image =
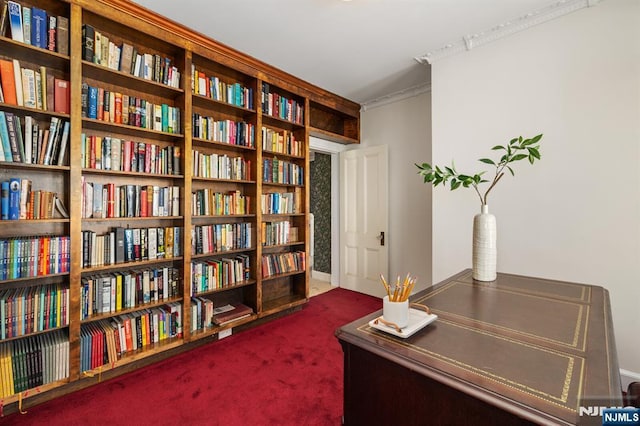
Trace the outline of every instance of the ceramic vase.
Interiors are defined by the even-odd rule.
[[[497,249],[497,244],[496,217],[488,212],[488,205],[481,205],[481,212],[474,217],[473,228],[472,268],[472,274],[474,279],[480,281],[494,281],[496,277]]]

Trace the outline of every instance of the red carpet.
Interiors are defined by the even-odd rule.
[[[343,365],[342,350],[333,332],[340,326],[381,308],[381,299],[342,289],[335,289],[311,299],[302,310],[255,328],[203,346],[134,372],[28,409],[26,415],[12,414],[0,419],[0,425],[224,425],[340,425],[343,407]]]

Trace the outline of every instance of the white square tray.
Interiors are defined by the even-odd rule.
[[[409,311],[409,324],[398,332],[396,328],[387,325],[377,320],[383,318],[381,316],[369,322],[370,326],[381,331],[403,338],[407,338],[414,334],[419,330],[436,320],[438,316],[434,314],[429,314],[421,310],[410,308]]]

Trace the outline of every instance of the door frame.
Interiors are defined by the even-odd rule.
[[[331,276],[330,281],[332,286],[339,286],[340,270],[340,239],[339,235],[340,231],[340,207],[339,184],[339,153],[346,150],[347,146],[313,136],[309,136],[309,149],[324,154],[331,155],[331,232],[332,236],[331,241]]]

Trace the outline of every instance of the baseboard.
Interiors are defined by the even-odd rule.
[[[630,383],[635,382],[640,382],[640,373],[630,371],[622,369],[620,369],[621,382],[623,390],[625,390],[626,391]]]
[[[312,278],[321,281],[327,282],[331,282],[331,274],[313,270],[312,273]]]

